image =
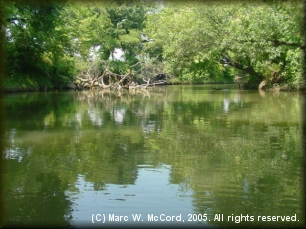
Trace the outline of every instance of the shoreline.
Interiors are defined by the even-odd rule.
[[[68,87],[58,88],[49,88],[51,89],[45,88],[46,89],[40,88],[8,88],[2,87],[2,91],[4,95],[9,94],[21,93],[25,93],[30,92],[28,93],[37,92],[59,92],[74,91],[78,91],[76,90]],[[274,86],[263,88],[265,89],[253,88],[247,88],[249,87],[239,88],[242,90],[251,90],[256,91],[254,90],[265,91],[270,91],[274,92],[276,91],[285,92],[289,92],[306,93],[305,89],[292,88],[287,85],[276,85],[278,86]],[[192,83],[186,82],[180,83],[176,82],[174,83],[169,83],[165,85],[157,85],[160,86],[181,85],[235,85],[235,83],[218,82],[214,83],[215,82],[203,83]],[[84,91],[91,90],[89,89],[85,89]],[[214,88],[212,89],[218,90],[218,88]]]

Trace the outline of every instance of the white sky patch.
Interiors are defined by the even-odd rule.
[[[113,54],[113,59],[111,55],[110,57],[110,60],[117,60],[124,61],[124,55],[123,57],[124,53],[123,50],[120,48],[115,48]]]
[[[110,55],[109,60],[117,60],[122,61],[126,60],[124,58],[124,51],[120,48],[115,48],[113,52],[114,53]],[[99,54],[101,47],[101,45],[97,45],[99,46],[91,47],[89,53],[89,57],[90,59],[94,59],[99,58]]]
[[[99,44],[98,46],[94,47],[96,46],[91,47],[89,53],[89,57],[92,59],[96,59],[98,57],[98,53],[101,47]]]

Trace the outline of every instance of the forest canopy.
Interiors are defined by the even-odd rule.
[[[140,62],[158,70],[150,72],[152,79],[159,73],[169,74],[173,83],[194,83],[223,82],[232,83],[239,80],[248,88],[263,88],[280,87],[290,90],[305,90],[305,81],[302,76],[303,56],[305,49],[303,18],[303,1],[205,1],[143,1],[139,0],[129,1],[122,0],[110,1],[65,1],[46,3],[27,3],[23,1],[2,1],[2,26],[5,69],[4,86],[5,90],[45,90],[66,88],[69,83],[77,80],[82,72],[89,72],[93,75],[100,75],[107,70],[115,74],[125,74]],[[135,75],[137,81],[144,77]]]

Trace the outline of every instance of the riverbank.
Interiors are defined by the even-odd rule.
[[[62,88],[57,88],[53,86],[49,83],[44,83],[46,82],[39,83],[33,80],[32,80],[28,77],[20,77],[17,79],[12,80],[6,77],[3,81],[3,89],[4,93],[9,93],[28,92],[38,92],[49,91],[64,90],[69,89],[68,87]]]
[[[13,82],[6,79],[4,81],[3,89],[4,93],[9,93],[30,92],[34,92],[55,91],[64,91],[73,89],[67,85],[60,88],[55,87],[51,85],[39,85],[38,83],[27,78],[21,79]],[[250,88],[246,86],[240,89],[254,90],[277,91],[306,92],[306,87],[295,88],[286,83],[280,84],[275,84],[271,85],[267,83],[263,83],[258,86],[254,86]],[[169,81],[166,85],[221,85],[230,84],[234,85],[236,83],[230,82],[179,82],[178,80]]]
[[[278,83],[271,84],[267,83],[264,81],[262,81],[258,87],[259,90],[272,91],[281,91],[302,92],[306,92],[306,85],[302,85],[298,87],[295,87],[287,83],[277,84]]]

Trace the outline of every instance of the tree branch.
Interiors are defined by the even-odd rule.
[[[229,65],[235,68],[243,71],[249,74],[257,77],[261,80],[264,78],[263,75],[255,71],[252,66],[249,66],[245,67],[241,64],[235,61],[231,61],[231,59],[228,63],[228,65]]]
[[[299,43],[292,43],[284,41],[276,40],[269,40],[272,42],[277,46],[281,46],[281,45],[293,47],[304,49],[306,48],[306,46]]]
[[[17,20],[19,20],[23,22],[27,22],[29,20],[25,18],[12,17],[14,18],[7,18],[6,21],[9,22],[14,23],[15,20],[19,21]]]
[[[271,42],[276,46],[287,46],[299,48],[304,49],[306,48],[306,46],[300,43],[291,43],[286,41],[282,41],[277,39],[270,40],[272,39],[270,39],[265,40]],[[256,43],[260,42],[259,40],[249,39],[247,40],[237,40],[238,42],[243,43],[249,42],[252,43]]]

